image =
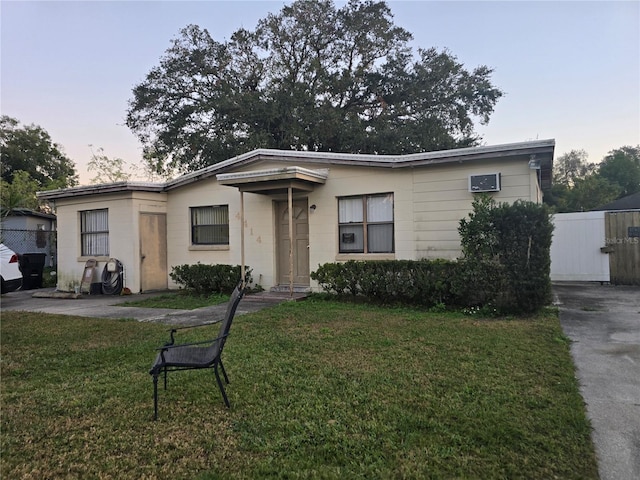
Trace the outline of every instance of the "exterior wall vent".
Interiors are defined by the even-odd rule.
[[[473,193],[488,192],[495,192],[501,190],[501,177],[500,173],[488,173],[490,174],[469,175],[469,191]]]

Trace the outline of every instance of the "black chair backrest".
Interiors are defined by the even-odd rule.
[[[224,319],[222,321],[218,336],[219,340],[215,343],[214,347],[213,356],[214,358],[221,354],[223,348],[230,330],[235,313],[239,303],[244,293],[244,292],[239,285],[234,290],[228,304]]]

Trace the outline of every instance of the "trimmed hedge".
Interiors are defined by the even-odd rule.
[[[456,262],[437,259],[413,261],[408,260],[386,261],[349,261],[342,263],[330,263],[319,265],[317,270],[311,273],[311,278],[317,281],[326,292],[355,297],[362,296],[373,302],[385,304],[397,303],[430,306],[450,303],[452,299],[451,279],[455,274]]]
[[[310,276],[327,292],[343,296],[361,297],[371,302],[386,304],[405,304],[425,306],[450,305],[488,314],[511,314],[532,313],[551,302],[550,249],[553,226],[547,206],[518,200],[513,204],[498,204],[489,196],[477,195],[473,203],[473,210],[468,219],[461,220],[459,229],[463,255],[459,261],[436,260],[352,261],[320,265]]]
[[[197,295],[208,295],[212,293],[231,293],[241,279],[241,265],[236,266],[221,264],[208,265],[199,263],[191,265],[185,264],[172,267],[172,272],[169,274],[172,280],[183,288]],[[245,267],[246,283],[249,284],[252,282],[250,267]]]

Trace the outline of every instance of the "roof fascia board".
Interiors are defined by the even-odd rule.
[[[35,211],[30,209],[24,208],[18,207],[20,208],[15,208],[10,211],[8,215],[10,217],[35,217],[47,219],[52,220],[56,220],[56,215],[42,212]]]
[[[129,191],[165,192],[197,181],[209,178],[232,169],[266,160],[279,160],[289,163],[298,161],[306,163],[329,165],[347,165],[368,167],[397,168],[433,165],[487,159],[549,153],[553,154],[555,146],[555,139],[547,139],[498,145],[474,147],[401,155],[383,155],[283,150],[257,149],[194,172],[191,172],[164,183],[122,182],[37,192],[37,197],[44,200]]]
[[[553,154],[555,146],[555,139],[548,139],[506,144],[474,147],[401,155],[388,155],[356,154],[286,150],[257,149],[205,168],[195,172],[189,173],[170,181],[166,185],[167,190],[179,187],[197,180],[211,177],[229,170],[261,161],[272,160],[278,160],[288,162],[300,161],[306,163],[329,165],[346,165],[389,168],[397,168],[469,161],[493,158],[498,158],[548,153]]]
[[[164,184],[160,183],[132,182],[116,182],[114,183],[75,187],[37,192],[37,198],[44,200],[85,196],[108,193],[113,193],[132,192],[139,191],[161,193],[164,191]]]

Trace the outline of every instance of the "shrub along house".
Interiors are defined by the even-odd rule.
[[[176,287],[168,276],[173,266],[194,263],[238,265],[244,263],[252,269],[253,282],[267,289],[280,286],[286,289],[318,289],[309,274],[320,264],[357,259],[390,259],[455,258],[460,254],[459,221],[469,213],[475,193],[490,191],[497,201],[510,203],[519,199],[542,202],[542,190],[550,186],[555,140],[535,141],[394,156],[267,150],[256,150],[164,183],[123,182],[40,192],[39,197],[55,203],[58,221],[58,290],[71,290],[81,279],[86,260],[98,260],[98,274],[109,258],[118,258],[124,266],[125,285],[134,293]]]

